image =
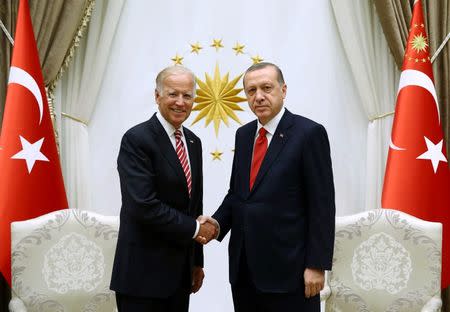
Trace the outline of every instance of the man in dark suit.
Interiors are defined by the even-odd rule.
[[[333,178],[329,144],[326,131],[322,125],[301,116],[295,115],[283,107],[287,89],[281,70],[276,65],[269,63],[260,63],[250,67],[246,72],[243,79],[245,91],[250,108],[258,119],[236,130],[235,150],[229,191],[220,207],[211,218],[203,217],[201,223],[217,221],[220,229],[219,242],[231,230],[229,246],[229,274],[235,310],[239,312],[320,311],[319,291],[324,287],[324,270],[331,270],[334,241],[335,211]]]
[[[195,92],[195,79],[192,71],[180,66],[173,66],[165,69],[159,73],[156,79],[155,99],[159,110],[151,119],[128,130],[122,138],[118,160],[118,169],[120,180],[122,199],[122,206],[120,214],[120,226],[110,288],[116,292],[116,299],[119,311],[188,312],[189,295],[199,290],[204,279],[202,243],[215,234],[215,228],[210,224],[200,224],[196,219],[202,212],[203,187],[202,182],[202,151],[200,139],[181,124],[189,117],[192,108]]]

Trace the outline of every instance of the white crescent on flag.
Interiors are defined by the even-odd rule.
[[[434,85],[433,81],[429,78],[430,77],[421,71],[408,69],[403,71],[401,75],[399,83],[399,87],[397,95],[399,94],[402,89],[408,86],[418,86],[423,88],[430,92],[434,99],[438,115],[438,121],[440,124],[440,113],[437,96]]]
[[[421,71],[408,69],[402,72],[400,77],[399,86],[397,94],[398,95],[402,89],[408,86],[418,86],[423,88],[430,92],[434,99],[438,115],[438,121],[440,124],[440,113],[437,96],[434,85],[433,81],[429,78],[430,77]],[[399,147],[392,141],[391,137],[390,148],[396,150],[405,150],[407,149]]]
[[[37,83],[33,77],[27,72],[19,67],[11,66],[8,84],[15,83],[21,85],[29,90],[33,94],[36,99],[39,109],[40,115],[39,124],[41,123],[43,114],[43,104],[42,95]]]

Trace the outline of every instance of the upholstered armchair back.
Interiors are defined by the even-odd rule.
[[[378,209],[346,217],[338,217],[336,221],[336,236],[332,270],[327,276],[328,292],[328,297],[326,301],[326,311],[342,311],[389,312],[439,311],[442,304],[440,297],[442,231],[442,224],[429,222],[418,219],[402,212],[386,209]]]
[[[37,311],[41,312],[66,311],[103,311],[115,311],[116,307],[114,294],[109,287],[119,225],[119,218],[100,215],[92,212],[75,209],[66,209],[47,214],[34,219],[18,222],[13,222],[11,226],[12,250],[12,299],[10,305],[11,311]]]

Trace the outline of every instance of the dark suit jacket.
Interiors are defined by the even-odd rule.
[[[123,137],[118,158],[118,170],[120,178],[122,205],[120,216],[120,227],[112,274],[111,289],[119,293],[128,295],[155,298],[166,298],[171,295],[180,287],[182,278],[188,267],[191,271],[194,265],[203,267],[203,247],[192,239],[196,228],[195,218],[202,213],[203,188],[202,183],[202,151],[200,139],[184,127],[184,131],[191,167],[192,185],[191,198],[189,198],[186,179],[179,160],[167,134],[155,114],[151,119],[128,130]]]
[[[222,240],[231,228],[231,235],[229,245],[229,271],[231,285],[237,282],[241,252],[245,250],[250,274],[256,287],[263,292],[287,293],[297,290],[303,282],[303,273],[305,268],[331,269],[334,240],[335,210],[333,177],[328,138],[324,127],[306,118],[293,114],[286,110],[271,141],[252,190],[249,189],[249,178],[253,149],[257,126],[256,120],[245,125],[236,131],[235,150],[229,191],[222,204],[213,216],[219,222],[221,230],[218,240]]]

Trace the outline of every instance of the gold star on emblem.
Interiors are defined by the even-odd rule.
[[[416,52],[417,53],[421,52],[425,52],[427,47],[428,47],[427,38],[422,35],[424,34],[420,33],[419,35],[415,35],[411,42],[412,50],[413,48]]]
[[[217,51],[221,48],[225,47],[222,44],[222,39],[213,39],[213,44],[212,42],[211,47],[214,47],[216,50]]]
[[[252,57],[251,58],[253,62],[253,64],[256,64],[261,62],[265,59],[262,58],[258,55]]]
[[[229,122],[228,116],[240,124],[242,124],[234,111],[244,111],[237,103],[246,101],[246,98],[240,97],[237,95],[244,89],[240,88],[235,88],[236,84],[241,79],[242,74],[229,81],[229,73],[221,77],[218,64],[217,63],[213,79],[205,72],[205,82],[196,77],[197,86],[198,84],[197,95],[193,102],[199,103],[193,107],[192,111],[200,111],[199,113],[192,123],[192,125],[204,118],[205,120],[205,127],[209,125],[211,121],[214,121],[214,125],[216,137],[218,134],[220,123],[223,122],[228,126]]]
[[[242,45],[238,43],[236,43],[236,44],[232,49],[235,51],[236,55],[241,54],[243,54],[243,50],[245,46],[246,45]]]
[[[174,65],[182,65],[182,63],[183,57],[182,57],[177,54],[172,58],[171,59],[174,63]]]
[[[202,48],[198,42],[194,44],[190,44],[191,48],[191,53],[194,53],[199,54],[199,53]]]
[[[213,157],[212,160],[221,160],[221,155],[224,153],[220,151],[216,149],[216,150],[210,153],[212,156]]]

